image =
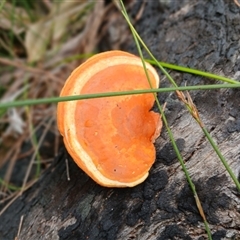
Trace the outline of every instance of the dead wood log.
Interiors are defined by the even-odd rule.
[[[14,202],[0,218],[0,239],[14,239],[17,233],[20,217],[24,215],[23,223],[19,239],[142,239],[207,239],[203,223],[196,206],[194,198],[170,143],[165,128],[156,143],[157,158],[148,178],[144,183],[134,188],[112,189],[100,187],[82,172],[71,160],[70,169],[71,180],[67,182],[64,152],[60,153],[56,160],[35,185]],[[137,29],[158,60],[187,66],[227,76],[240,80],[240,9],[231,0],[204,0],[202,1],[147,1],[141,16],[136,23]],[[160,103],[167,102],[166,113],[167,118],[187,167],[194,182],[213,235],[213,239],[240,239],[240,198],[235,186],[199,127],[176,97],[175,93],[159,94]],[[207,91],[190,91],[193,100],[199,110],[201,118],[234,172],[238,177],[240,170],[240,91],[236,89],[223,89]],[[186,85],[209,84],[214,82],[201,77],[173,72],[172,75],[179,85]],[[141,1],[137,1],[131,10],[131,15],[133,19],[139,12]],[[122,47],[126,50],[137,53],[133,41],[129,41]],[[170,85],[166,79],[162,76],[161,87]]]

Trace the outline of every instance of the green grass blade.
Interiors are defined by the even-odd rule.
[[[206,85],[190,86],[172,87],[168,88],[152,89],[134,90],[130,91],[112,92],[99,93],[89,94],[76,95],[72,96],[56,97],[47,98],[33,99],[21,100],[9,102],[4,102],[0,103],[0,109],[4,109],[12,107],[18,107],[34,105],[39,104],[48,104],[61,102],[68,101],[72,101],[90,99],[94,98],[113,97],[118,96],[131,95],[149,93],[157,93],[170,92],[178,90],[180,91],[189,90],[207,90],[225,88],[240,88],[240,84],[216,84],[214,85]]]
[[[16,191],[21,189],[21,188],[14,185],[6,182],[1,178],[0,179],[0,186],[4,186],[5,187],[9,190]]]
[[[34,130],[34,125],[32,121],[31,112],[30,107],[27,105],[25,105],[25,110],[27,117],[28,115],[29,122],[28,126],[29,128],[29,132],[34,133],[32,134],[31,135],[31,141],[34,148],[37,152],[36,159],[37,160],[36,175],[35,173],[36,178],[40,175],[41,167],[41,159],[40,154],[38,150],[36,150],[38,145],[38,143],[35,131]],[[28,87],[27,87],[29,83],[28,77],[27,76],[24,80],[25,90],[23,94],[23,96],[25,99],[25,101],[28,100]]]
[[[122,2],[122,0],[120,0],[123,10],[122,12],[132,31],[136,36],[143,46],[148,53],[155,62],[158,67],[159,65],[159,67],[167,77],[174,86],[178,86],[177,85],[173,79],[156,59],[151,52],[147,47],[132,25],[127,15],[126,11]],[[189,111],[195,120],[197,121],[201,128],[202,128],[203,125],[199,117],[199,116],[196,117],[195,113],[193,110],[196,110],[198,115],[198,112],[194,105],[194,109],[190,105],[190,104],[182,98],[182,100],[180,101],[184,102],[184,103],[186,107]],[[232,85],[237,85],[240,83],[236,81],[236,83]],[[236,177],[235,175],[233,180],[236,185],[236,183],[234,179],[236,179]],[[231,171],[230,177],[231,176],[234,175]],[[226,161],[225,160],[225,165],[228,165]],[[226,170],[230,169],[229,165],[228,168]],[[218,150],[218,148],[216,145],[215,146]],[[238,188],[238,185],[235,186]],[[205,136],[207,137],[206,134]],[[219,149],[218,151],[220,152]],[[222,161],[221,158],[220,160]],[[210,136],[209,134],[208,136]]]
[[[158,99],[157,99],[156,95],[154,95],[164,123],[167,129],[168,134],[172,143],[174,149],[176,153],[178,158],[186,177],[190,187],[191,188],[194,195],[199,212],[203,219],[206,231],[209,239],[212,239],[211,234],[211,232],[204,213],[196,191],[195,186],[191,179],[187,169],[184,163],[183,159],[177,146],[175,140],[171,131],[168,125],[168,123],[160,104]],[[132,31],[132,36],[133,34],[134,38],[136,44],[141,58],[143,63],[144,69],[150,85],[151,87],[151,84],[146,68],[145,64],[143,60],[143,56],[141,50],[138,40],[139,40],[136,36],[134,31],[132,30],[134,29],[130,21],[122,0],[121,0],[122,10],[122,12],[125,18],[129,21],[129,25]],[[172,80],[173,83],[176,87],[176,85],[173,79]],[[170,78],[172,77],[169,74]]]
[[[239,82],[239,81],[231,79],[221,76],[207,72],[202,71],[190,68],[185,67],[172,64],[159,61],[158,62],[162,67],[166,67],[166,68],[183,72],[192,74],[201,76],[218,80],[225,82],[234,84],[238,84]],[[149,62],[150,64],[157,65],[155,61],[147,59],[145,61]]]
[[[215,151],[220,159],[222,163],[233,180],[238,190],[240,191],[240,184],[237,178],[234,174],[233,171],[232,171],[224,157],[220,151],[217,146],[208,132],[204,126],[202,129],[205,135]]]

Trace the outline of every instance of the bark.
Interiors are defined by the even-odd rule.
[[[60,152],[55,161],[32,188],[28,190],[9,207],[0,218],[0,239],[13,239],[17,234],[20,217],[24,215],[23,223],[19,239],[154,239],[207,239],[203,222],[197,209],[194,198],[169,140],[165,127],[160,137],[156,142],[157,158],[148,178],[145,182],[133,188],[117,189],[101,187],[94,182],[70,160],[69,164],[71,180],[67,181],[64,151]],[[138,14],[143,2],[137,1],[131,9],[131,15],[134,19],[137,15],[136,28],[158,60],[200,69],[240,80],[240,8],[235,5],[233,1],[222,0],[214,1],[205,0],[203,1],[146,1],[140,20]],[[174,93],[159,94],[159,99],[161,103],[167,102],[165,113],[189,172],[194,182],[213,235],[213,239],[240,239],[240,202],[239,193],[228,174],[198,125]],[[240,91],[236,89],[222,89],[207,91],[190,91],[191,96],[199,111],[202,120],[237,177],[240,173]],[[214,81],[200,77],[171,71],[172,75],[179,85],[193,85],[214,83]],[[136,48],[132,40],[128,40],[122,48],[136,54]],[[169,86],[168,80],[161,75],[161,87]]]

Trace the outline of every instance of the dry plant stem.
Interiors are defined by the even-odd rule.
[[[235,4],[239,7],[240,7],[240,2],[239,4],[238,0],[234,0]]]
[[[228,172],[235,184],[238,190],[240,191],[240,184],[237,178],[229,166],[221,153],[212,139],[206,128],[201,120],[197,109],[191,98],[190,94],[187,91],[186,96],[181,92],[180,91],[176,91],[176,93],[180,101],[181,101],[186,105],[194,119],[195,119],[202,129],[202,130],[218,156],[225,168]]]
[[[79,44],[78,42],[78,49],[75,50],[78,52],[83,52],[87,53],[92,52],[100,39],[98,37],[98,30],[100,26],[102,21],[101,20],[104,16],[105,13],[104,8],[104,1],[100,0],[102,1],[95,1],[95,5],[93,11],[85,24],[85,26],[84,30],[81,34],[82,38],[80,42]]]
[[[9,194],[9,192],[7,196],[7,193],[1,201],[0,199],[0,204],[3,204],[11,199],[12,199],[20,192],[15,191],[15,192]]]
[[[21,191],[17,192],[15,195],[14,193],[15,197],[12,198],[11,201],[8,202],[0,212],[0,217],[8,208],[17,198],[21,196],[23,191]],[[34,180],[25,187],[24,191],[25,191],[31,187],[35,182],[37,182],[38,179],[36,179]]]
[[[18,227],[17,237],[16,235],[15,240],[18,240],[20,235],[23,221],[24,216],[22,215],[20,218],[19,229]]]
[[[148,1],[144,0],[140,8],[140,9],[137,14],[135,18],[135,21],[138,21],[141,17],[143,13],[145,6],[147,2]]]
[[[57,126],[55,126],[55,135],[54,150],[54,156],[56,157],[58,155],[59,149],[59,143],[60,141],[59,140],[60,136],[58,131],[57,130]]]
[[[9,80],[9,82],[5,84],[5,86],[7,89],[7,90],[2,97],[1,103],[2,102],[12,101],[16,99],[23,94],[23,92],[28,90],[30,85],[24,84],[24,79],[26,78],[25,74],[21,71],[19,75],[18,73],[16,77],[14,75],[14,79],[18,79],[18,80],[11,83],[11,80]]]
[[[30,155],[34,152],[34,149],[32,148],[30,149],[25,152],[19,154],[18,157],[19,159],[24,158]]]
[[[13,195],[15,195],[4,207],[0,212],[0,216],[4,213],[9,206],[21,195],[20,192],[15,192],[17,193]]]
[[[197,109],[195,105],[192,100],[191,96],[190,96],[189,92],[187,92],[185,97],[184,93],[177,90],[176,92],[177,96],[181,102],[182,101],[185,104],[189,111],[192,115],[194,119],[198,122],[201,128],[205,127],[204,126],[201,120],[200,121],[200,117]]]
[[[32,133],[30,139],[30,140],[35,152],[36,152],[36,157],[38,161],[37,167],[37,171],[36,175],[38,178],[38,176],[40,172],[40,158],[39,151],[37,149],[37,145],[38,145],[36,137],[34,130],[33,132],[34,126],[32,116],[33,110],[28,106],[25,107],[26,110],[26,114],[28,118],[28,120],[29,132]]]
[[[13,155],[11,159],[10,157],[9,165],[5,174],[4,181],[7,183],[9,183],[14,169],[14,166],[16,162],[18,156],[21,149],[20,145],[18,145],[15,152],[14,151],[14,155]],[[1,191],[5,192],[7,188],[7,187],[8,186],[4,185],[3,184],[2,189]]]
[[[41,159],[41,163],[47,165],[51,164],[54,160],[54,158],[49,158],[47,159]],[[34,164],[38,164],[38,162],[34,162]]]
[[[48,9],[50,11],[52,7],[52,3],[48,0],[42,0],[42,1],[44,4]]]
[[[20,192],[20,196],[25,190],[26,184],[30,174],[30,172],[34,163],[34,160],[37,155],[39,149],[47,133],[48,132],[53,121],[53,117],[49,120],[48,125],[44,130],[41,137],[38,142],[38,147],[37,145],[34,153],[31,159],[27,170],[23,181],[22,187]]]
[[[1,167],[4,164],[10,159],[10,164],[7,169],[6,174],[5,172],[4,182],[8,184],[10,181],[11,176],[13,171],[14,165],[16,162],[20,152],[21,146],[23,142],[26,138],[27,133],[26,135],[26,133],[22,135],[21,136],[7,153],[3,158],[1,163],[0,164]],[[6,185],[2,185],[0,189],[1,192],[6,192],[8,189]]]
[[[69,168],[68,158],[65,159],[66,168],[67,180],[70,181],[70,177]]]
[[[28,66],[23,65],[21,62],[9,60],[10,59],[2,58],[0,56],[0,63],[7,65],[13,66],[19,68],[20,68],[28,72],[31,72],[35,74],[44,75],[47,77],[48,77],[52,80],[58,82],[62,82],[57,77],[50,73],[44,70],[30,67]]]
[[[18,147],[19,149],[22,143],[26,138],[26,135],[22,135],[16,142],[12,147],[3,158],[2,160],[1,158],[0,167],[1,167],[9,160],[7,159],[14,158],[11,156],[14,156],[16,151],[18,151]]]
[[[8,196],[6,193],[2,192],[1,191],[0,189],[0,199],[1,199]],[[0,200],[0,205],[3,201]]]

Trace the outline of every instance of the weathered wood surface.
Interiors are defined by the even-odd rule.
[[[61,152],[53,164],[32,188],[25,192],[23,196],[14,202],[0,218],[0,239],[13,239],[16,235],[21,215],[25,215],[19,239],[142,239],[207,239],[206,234],[191,191],[172,148],[165,127],[160,137],[156,142],[157,158],[148,178],[144,183],[134,188],[118,189],[111,189],[100,187],[85,175],[71,160],[70,169],[71,181],[66,180],[65,155]],[[158,59],[169,62],[201,69],[234,78],[240,80],[240,9],[231,1],[224,0],[213,1],[206,0],[202,1],[149,1],[145,6],[142,17],[136,22],[137,30]],[[166,115],[187,167],[194,182],[212,231],[214,239],[240,239],[240,199],[235,186],[199,127],[173,93],[158,95],[161,103],[167,102]],[[240,89],[223,89],[210,91],[193,91],[191,95],[200,113],[201,117],[235,174],[239,177],[240,167]],[[209,84],[214,81],[186,74],[172,73],[179,85]],[[128,41],[124,46],[125,50],[137,53],[133,41]],[[142,2],[138,0],[131,11],[132,17],[136,15]],[[169,85],[164,77],[162,78],[161,87]]]

